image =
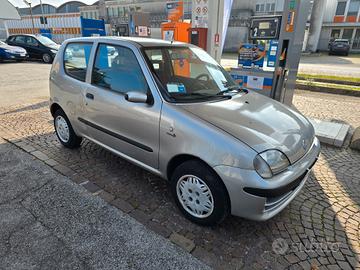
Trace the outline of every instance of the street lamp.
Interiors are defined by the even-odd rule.
[[[32,23],[32,34],[36,34],[35,33],[34,21],[32,11],[31,0],[23,0],[24,3],[28,6],[29,6],[30,10],[30,14]]]

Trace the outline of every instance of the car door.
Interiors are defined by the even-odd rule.
[[[42,52],[41,45],[38,40],[31,36],[27,36],[26,39],[26,49],[31,58],[42,59]]]
[[[27,37],[22,35],[18,35],[14,37],[8,42],[9,45],[18,46],[23,48],[27,50],[28,51],[27,47],[26,40]]]
[[[91,80],[89,85],[84,93],[85,113],[79,120],[83,123],[90,127],[89,135],[93,139],[141,163],[154,169],[158,168],[159,136],[159,130],[161,107],[162,103],[150,73],[138,49],[132,45],[125,42],[121,45],[116,45],[101,43],[98,46],[94,58],[91,74]],[[126,92],[136,92],[147,93],[149,98],[147,103],[136,103],[130,102],[125,98]]]

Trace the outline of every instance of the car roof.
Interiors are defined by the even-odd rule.
[[[340,42],[349,42],[349,40],[347,39],[336,39],[333,41],[337,42],[335,41]]]
[[[104,41],[102,42],[111,41],[126,41],[131,43],[138,47],[155,47],[176,46],[191,46],[191,44],[176,41],[170,42],[172,41],[166,41],[161,39],[134,37],[126,37],[108,36],[105,36],[101,37],[87,37],[73,38],[66,40],[66,42],[87,41]]]
[[[9,37],[20,36],[26,36],[35,37],[35,38],[39,36],[41,36],[41,34],[13,34],[8,37],[11,38]]]

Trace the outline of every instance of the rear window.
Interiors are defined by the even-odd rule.
[[[349,44],[349,41],[347,40],[335,40],[334,43],[348,44]]]
[[[84,82],[86,78],[86,74],[88,66],[89,59],[92,47],[92,43],[71,43],[66,46],[65,51],[63,56],[64,62],[64,67],[66,74],[76,79]]]

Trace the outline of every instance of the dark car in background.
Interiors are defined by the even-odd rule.
[[[40,35],[18,34],[20,35],[13,35],[8,37],[6,43],[13,46],[18,46],[24,48],[28,52],[29,58],[33,59],[37,59],[41,60],[46,63],[52,63],[53,60],[60,46],[60,45],[56,43],[52,40],[47,37]]]
[[[349,54],[350,48],[350,43],[348,39],[335,39],[329,43],[329,55],[338,54],[342,54],[346,56]]]
[[[9,60],[13,60],[20,61],[25,60],[28,56],[27,52],[24,48],[13,46],[11,46],[1,41],[0,42],[0,61]]]

